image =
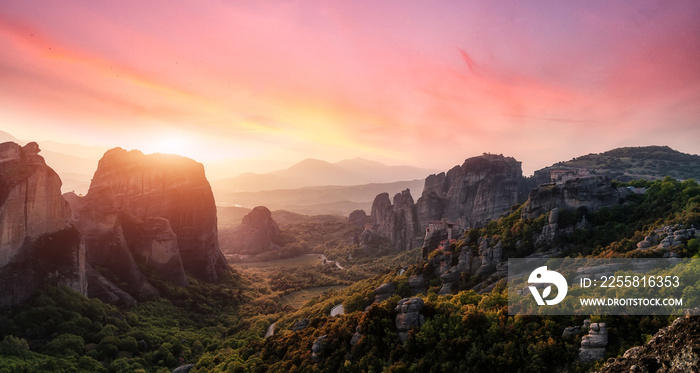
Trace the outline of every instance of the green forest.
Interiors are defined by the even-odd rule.
[[[588,365],[576,362],[582,336],[566,339],[561,336],[565,328],[582,324],[584,319],[608,323],[609,338],[606,358],[618,356],[628,349],[644,343],[661,328],[672,322],[675,316],[508,316],[507,293],[503,281],[483,295],[470,290],[478,279],[462,276],[450,295],[438,295],[441,280],[433,275],[430,259],[441,253],[433,252],[423,259],[418,250],[396,254],[387,242],[378,242],[373,250],[360,250],[338,236],[320,234],[310,239],[308,225],[287,229],[286,239],[341,263],[343,269],[323,263],[262,271],[235,270],[216,285],[189,278],[189,287],[178,287],[150,273],[149,278],[164,297],[122,309],[62,288],[47,285],[29,304],[0,313],[0,372],[170,372],[178,366],[193,364],[192,372],[547,372],[556,371],[585,372],[600,366],[603,360]],[[533,234],[541,231],[549,216],[521,219],[522,206],[514,206],[508,215],[466,232],[452,246],[454,260],[464,250],[476,250],[479,238],[496,238],[502,241],[504,257],[519,257],[556,248],[565,257],[661,257],[669,252],[681,257],[698,257],[700,245],[696,237],[666,249],[637,250],[636,244],[657,228],[672,225],[700,227],[700,186],[693,180],[680,181],[667,177],[661,180],[616,183],[617,187],[645,188],[645,194],[631,194],[617,207],[590,212],[584,209],[560,212],[558,227],[572,227],[571,232],[540,248],[533,241]],[[422,294],[424,325],[409,332],[406,342],[400,341],[395,321],[399,300],[412,296],[407,280],[416,273],[425,276],[428,291]],[[284,304],[283,297],[291,292],[326,285],[345,285],[343,289],[326,291],[297,309]],[[385,301],[374,303],[374,288],[391,282],[397,291]],[[331,308],[342,304],[346,314],[330,317]],[[275,334],[265,339],[266,329],[275,322]],[[328,223],[328,231],[353,230]],[[585,218],[586,226],[577,225]]]

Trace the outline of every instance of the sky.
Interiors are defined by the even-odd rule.
[[[0,129],[23,139],[125,148],[181,154],[203,162],[273,160],[284,166],[309,157],[332,161],[360,157],[382,162],[446,170],[472,156],[487,152],[512,156],[522,162],[524,173],[584,154],[601,152],[623,146],[666,145],[685,153],[700,154],[700,1],[291,1],[154,1],[2,0],[0,12]]]

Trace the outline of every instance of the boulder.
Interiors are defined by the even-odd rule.
[[[584,335],[581,340],[581,346],[579,350],[579,354],[578,359],[585,363],[591,363],[601,359],[604,357],[608,340],[608,335],[605,323],[589,323],[589,329],[588,334]]]
[[[171,372],[173,373],[188,373],[196,366],[193,364],[185,364],[187,365],[182,365],[176,368]]]
[[[298,331],[302,330],[306,328],[310,325],[310,320],[307,318],[303,318],[305,319],[296,320],[292,328],[293,331]]]
[[[412,295],[417,295],[422,293],[426,293],[427,289],[427,285],[425,280],[422,275],[416,275],[409,277],[408,282]]]
[[[415,298],[405,298],[400,301],[395,308],[396,315],[395,322],[398,332],[399,339],[404,343],[408,338],[408,331],[423,325],[425,321],[424,316],[419,312],[424,308],[424,303],[422,298],[413,297]]]
[[[390,298],[394,294],[396,290],[395,286],[391,283],[385,283],[374,289],[375,295],[374,303],[380,303]]]
[[[459,281],[461,273],[457,267],[452,267],[446,272],[440,276],[440,280],[442,281],[443,285],[438,294],[441,295],[452,294],[454,285]]]
[[[314,342],[311,349],[312,353],[312,359],[317,360],[322,350],[324,349],[325,345],[324,341],[327,339],[327,335],[322,335],[317,338]]]
[[[356,328],[355,332],[351,338],[351,340],[350,342],[351,346],[355,346],[360,341],[363,336],[361,332],[361,330],[359,324]]]

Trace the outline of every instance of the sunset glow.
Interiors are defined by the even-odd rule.
[[[444,169],[483,152],[502,153],[522,160],[525,173],[576,156],[621,146],[668,145],[683,152],[700,154],[700,3],[693,1],[578,2],[526,3],[515,1],[485,2],[449,1],[436,3],[419,1],[243,2],[210,1],[177,3],[169,2],[77,1],[46,2],[10,0],[0,3],[0,129],[26,140],[48,140],[182,154],[203,161],[230,158],[258,158],[297,161],[310,157],[335,161],[359,156],[388,163]]]

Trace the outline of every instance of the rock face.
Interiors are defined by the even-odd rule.
[[[167,219],[160,217],[149,217],[142,219],[121,212],[119,216],[125,234],[125,238],[136,260],[152,268],[160,274],[179,285],[186,286],[188,282],[180,255],[177,237]]]
[[[589,328],[588,334],[584,335],[581,340],[581,346],[579,350],[579,360],[585,363],[591,363],[601,359],[604,357],[608,341],[608,335],[606,325],[605,323],[592,323],[588,320],[584,321],[584,326]]]
[[[530,187],[526,179],[522,177],[521,163],[512,158],[499,155],[486,154],[466,159],[462,166],[456,166],[447,172],[429,176],[426,180],[423,192],[417,203],[417,210],[420,228],[425,230],[430,222],[440,220],[444,218],[452,222],[458,223],[464,227],[473,226],[488,219],[496,219],[505,212],[509,211],[511,206],[517,203],[523,202]]]
[[[145,250],[138,255],[160,263],[173,252],[173,238],[169,233],[170,229],[175,235],[181,263],[186,271],[206,281],[215,282],[219,280],[219,272],[228,272],[229,268],[223,255],[219,249],[218,242],[216,207],[210,185],[206,178],[202,164],[180,156],[160,154],[145,155],[139,151],[114,148],[104,154],[93,177],[89,193],[100,188],[107,187],[114,193],[115,207],[121,212],[126,213],[144,221],[150,228],[143,226],[145,236],[151,235],[157,245],[135,245]],[[169,222],[170,228],[163,221],[147,220],[150,218],[164,218]]]
[[[667,249],[684,243],[688,240],[696,237],[700,235],[700,231],[693,227],[686,228],[678,224],[673,226],[665,226],[654,230],[641,241],[637,243],[637,249],[642,250],[655,248],[658,249]]]
[[[398,335],[401,342],[405,342],[408,338],[408,331],[421,326],[424,324],[425,320],[424,316],[420,313],[424,306],[424,302],[422,298],[414,297],[416,298],[405,298],[399,301],[395,309],[396,314],[395,323],[398,330]]]
[[[695,316],[677,318],[669,327],[659,330],[646,345],[634,347],[626,351],[623,356],[608,360],[607,364],[598,372],[603,373],[642,372],[697,372],[700,365],[700,319]]]
[[[60,194],[61,181],[58,175],[46,165],[37,144],[32,142],[23,147],[13,142],[0,144],[0,295],[0,307],[17,305],[29,299],[36,291],[38,287],[47,282],[65,286],[82,293],[86,294],[85,253],[77,232],[69,223],[71,212],[68,204]]]
[[[130,294],[135,298],[144,299],[155,297],[160,294],[148,281],[138,267],[128,246],[120,220],[120,215],[114,195],[109,187],[102,186],[93,188],[86,196],[81,198],[72,193],[67,193],[64,198],[70,202],[73,213],[72,219],[79,232],[86,251],[86,259],[90,265],[88,273],[89,277],[88,296],[98,298],[106,302],[128,304],[133,303],[131,298],[123,296],[122,292]],[[126,284],[125,289],[119,289],[94,268],[100,268],[106,271],[105,275]]]
[[[377,195],[372,205],[371,217],[370,218],[374,226],[374,233],[381,237],[385,237],[393,243],[396,250],[411,250],[414,246],[414,242],[419,234],[419,226],[415,203],[411,195],[410,190],[407,189],[394,195],[393,204],[389,199],[389,193],[382,193]]]
[[[241,224],[232,234],[232,251],[238,254],[251,255],[260,254],[268,251],[279,250],[282,243],[280,230],[277,224],[272,218],[270,210],[262,205],[254,208],[251,212],[244,216]]]
[[[482,237],[477,241],[478,251],[473,251],[468,247],[464,247],[456,254],[449,244],[441,246],[437,254],[429,259],[428,262],[433,271],[432,275],[440,278],[443,285],[438,294],[451,294],[463,275],[481,281],[471,289],[479,293],[491,291],[501,279],[507,277],[507,263],[503,261],[503,242],[498,238]]]
[[[384,283],[378,287],[374,290],[375,296],[374,303],[380,303],[390,298],[394,294],[396,290],[395,286],[391,283]]]
[[[426,293],[427,289],[426,281],[422,275],[415,275],[410,277],[408,281],[410,290],[411,290],[412,295],[416,295],[424,293]]]
[[[542,185],[532,190],[524,207],[522,214],[522,218],[535,218],[556,208],[563,210],[575,210],[582,207],[586,208],[590,212],[594,212],[602,208],[614,206],[619,203],[621,195],[612,185],[612,181],[607,176],[592,176],[568,180],[562,183]]]

